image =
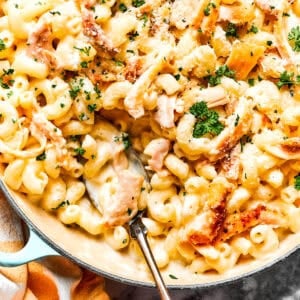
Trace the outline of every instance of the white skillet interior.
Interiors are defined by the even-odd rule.
[[[27,200],[21,195],[10,190],[9,188],[5,187],[7,191],[9,200],[21,216],[48,242],[60,253],[67,256],[82,265],[102,275],[130,284],[134,284],[142,286],[153,286],[153,281],[145,262],[139,260],[129,255],[124,252],[116,251],[106,244],[102,239],[96,238],[77,229],[69,228],[64,225],[54,216],[44,211]],[[168,268],[161,271],[166,283],[169,287],[180,288],[205,287],[215,284],[231,281],[254,272],[265,268],[280,260],[290,253],[297,249],[300,244],[300,233],[289,236],[282,242],[277,250],[262,258],[250,261],[246,261],[236,266],[231,270],[223,274],[210,273],[200,274],[193,274],[184,266],[177,262],[171,262]],[[175,275],[178,279],[171,278],[170,274]]]

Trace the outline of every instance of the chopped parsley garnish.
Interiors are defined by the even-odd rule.
[[[237,26],[234,24],[230,22],[229,22],[226,29],[225,28],[226,36],[227,37],[236,37],[236,38],[238,37],[237,30]]]
[[[212,110],[208,109],[206,102],[202,101],[194,104],[190,107],[190,113],[194,115],[197,119],[193,130],[193,137],[195,138],[199,138],[207,134],[209,134],[215,136],[219,134],[224,129],[224,125],[219,121],[219,116],[217,112]]]
[[[6,49],[6,46],[3,40],[4,39],[0,39],[0,51],[2,51]]]
[[[211,8],[216,8],[216,4],[212,2],[209,2],[207,6],[205,7],[204,12],[203,10],[205,16],[209,16],[211,12]]]
[[[81,136],[82,135],[70,135],[70,137],[69,137],[71,141],[75,142],[80,140]]]
[[[207,76],[206,78],[208,79],[209,83],[211,86],[215,86],[221,83],[221,78],[224,76],[235,79],[235,72],[234,70],[230,70],[228,66],[226,65],[221,65],[216,71],[214,76],[212,75]]]
[[[148,21],[148,17],[147,14],[143,14],[140,18],[141,21],[142,19],[143,23],[143,27],[145,27]]]
[[[119,6],[119,10],[122,12],[126,12],[127,11],[127,7],[124,3],[120,3]]]
[[[128,133],[123,132],[121,135],[122,136],[115,136],[114,139],[115,142],[123,142],[124,148],[126,151],[131,145],[131,143]]]
[[[127,211],[128,216],[130,216],[132,212],[132,209],[128,208]]]
[[[74,49],[78,50],[88,56],[90,55],[91,46],[89,46],[81,48],[74,46]]]
[[[94,87],[94,91],[97,95],[97,96],[96,100],[97,99],[101,98],[101,91],[96,84]]]
[[[95,104],[90,104],[87,106],[89,111],[92,112],[93,112],[97,109],[97,105]]]
[[[88,66],[88,62],[84,61],[83,60],[80,64],[81,67],[83,68],[87,68]]]
[[[249,86],[254,86],[255,82],[254,78],[249,78],[248,81]]]
[[[293,50],[297,52],[300,52],[300,26],[297,26],[292,28],[288,35],[288,40],[293,42]]]
[[[247,31],[249,32],[256,33],[254,34],[258,33],[258,28],[254,25],[252,25],[250,29]]]
[[[236,127],[237,126],[239,122],[240,116],[237,114],[234,125]]]
[[[38,161],[42,161],[46,159],[46,153],[44,152],[42,153],[36,157],[37,162]]]
[[[114,58],[113,60],[116,66],[124,66],[124,63],[121,61]]]
[[[69,200],[64,200],[66,201],[62,201],[57,207],[53,208],[52,209],[52,210],[56,210],[67,205],[71,205],[70,204]]]
[[[79,82],[75,80],[74,80],[70,83],[71,89],[70,91],[69,89],[69,93],[72,99],[75,99],[78,95],[81,89],[82,86],[83,88],[83,79],[80,79]]]
[[[177,81],[180,79],[180,74],[175,74],[174,77]]]
[[[133,0],[132,3],[133,6],[137,8],[145,4],[145,0]]]
[[[5,75],[12,75],[14,73],[14,69],[10,68],[9,69],[5,70],[7,69],[3,69],[4,76]]]
[[[172,279],[178,279],[175,275],[171,274],[169,274],[169,277]]]
[[[89,119],[87,115],[83,112],[81,113],[80,113],[78,117],[80,121],[85,121]]]
[[[298,175],[294,177],[294,186],[296,190],[300,190],[300,174],[298,174]]]
[[[131,31],[133,32],[129,32],[128,35],[130,41],[134,41],[137,36],[139,36],[139,33],[136,31]]]
[[[280,76],[279,80],[276,84],[279,89],[280,89],[284,86],[287,86],[289,88],[293,86],[295,84],[300,84],[300,75],[296,76],[296,81],[292,78],[294,78],[294,74],[293,72],[289,73],[286,71],[284,71],[284,72],[280,74]]]
[[[55,15],[60,15],[62,14],[58,11],[50,11],[50,14]]]
[[[86,150],[81,147],[77,147],[79,148],[75,148],[74,151],[77,155],[83,156],[86,151]]]
[[[270,40],[269,40],[266,42],[268,46],[270,46],[274,43]]]
[[[252,142],[251,137],[247,135],[243,135],[240,139],[240,144],[241,152],[243,152],[244,147],[246,143],[250,143]]]

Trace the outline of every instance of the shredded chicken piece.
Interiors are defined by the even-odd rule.
[[[278,145],[283,153],[285,153],[282,155],[286,158],[284,159],[300,159],[300,138],[298,137],[293,137],[295,138],[290,138],[283,141]]]
[[[238,144],[231,150],[229,154],[226,154],[221,163],[221,166],[224,171],[224,175],[227,179],[232,180],[236,180],[239,178],[240,166],[241,166],[240,159],[241,148],[239,144]]]
[[[129,59],[124,70],[124,75],[125,79],[132,83],[134,83],[137,79],[142,73],[142,63],[140,59],[141,58],[135,57]]]
[[[230,100],[225,90],[221,85],[218,85],[214,87],[210,87],[203,89],[195,88],[188,90],[184,92],[182,97],[184,100],[185,111],[188,111],[191,106],[195,103],[204,100],[207,104],[207,108],[211,108],[224,105],[229,103]]]
[[[162,171],[164,159],[168,153],[170,148],[170,144],[171,144],[169,140],[163,138],[159,138],[159,139],[152,140],[146,147],[144,151],[145,154],[151,156],[151,157],[148,161],[149,167],[150,165],[151,170],[158,172]]]
[[[41,133],[41,134],[52,142],[55,146],[57,150],[61,157],[64,156],[66,149],[65,150],[66,145],[66,141],[62,134],[61,130],[60,130],[48,120],[46,118],[43,114],[39,113],[34,113],[32,117],[32,121],[30,125],[30,130],[32,131]]]
[[[255,4],[265,13],[269,15],[274,16],[277,18],[281,15],[285,6],[286,1],[284,0],[255,0]]]
[[[172,47],[165,47],[159,52],[153,63],[137,80],[127,96],[124,100],[124,104],[130,115],[136,119],[144,115],[143,98],[144,94],[152,82],[163,67],[163,66],[167,64],[173,53]]]
[[[287,64],[286,67],[290,72],[294,72],[296,75],[297,71],[295,57],[294,53],[288,41],[287,36],[287,18],[284,17],[282,12],[280,13],[274,25],[274,35],[276,39],[276,42],[277,48],[281,57],[281,58],[285,60]],[[282,0],[283,4],[284,9],[283,7],[282,11],[283,12],[285,7],[286,8],[289,4],[286,0]]]
[[[268,224],[276,226],[280,225],[281,226],[286,226],[285,222],[282,218],[281,214],[275,211],[270,210],[263,205],[258,205],[255,209],[247,210],[230,215],[225,219],[223,227],[218,238],[218,241],[225,241],[236,235],[244,232],[259,224]]]
[[[112,227],[124,224],[133,218],[136,214],[138,210],[137,201],[139,196],[141,192],[141,188],[144,180],[142,176],[134,173],[128,170],[123,170],[117,173],[118,181],[118,185],[115,194],[111,197],[109,205],[105,205],[102,209],[103,209],[104,224],[108,227]]]
[[[245,99],[241,98],[236,107],[234,114],[227,119],[230,119],[228,126],[224,129],[211,145],[213,148],[211,149],[209,159],[213,161],[223,158],[239,141],[242,136],[248,133],[250,129],[252,122],[251,110],[250,109],[251,104]]]
[[[285,72],[286,66],[285,68],[285,63],[279,56],[275,54],[269,53],[270,54],[265,54],[259,61],[258,65],[259,64],[261,71],[262,75],[274,78],[279,78],[281,73]]]
[[[213,243],[219,234],[224,222],[226,214],[226,200],[227,196],[230,191],[229,185],[221,180],[214,180],[211,184],[209,188],[207,201],[205,203],[205,207],[203,208],[203,212],[198,215],[189,223],[187,225],[185,229],[187,241],[194,246],[207,245]]]
[[[172,26],[173,24],[177,28],[181,30],[185,29],[185,28],[191,24],[194,12],[198,5],[199,0],[175,0],[172,5],[171,15],[170,22]]]
[[[82,9],[83,32],[87,37],[89,37],[92,43],[97,45],[108,51],[118,52],[117,51],[117,50],[114,46],[110,38],[105,35],[105,33],[99,24],[96,23],[92,12],[87,9]]]
[[[156,113],[154,115],[154,119],[159,123],[161,127],[166,128],[171,128],[175,126],[174,119],[174,112],[176,108],[176,97],[169,97],[165,95],[162,95],[158,97],[157,105],[158,103],[158,109]]]
[[[27,49],[27,53],[36,60],[46,64],[50,70],[54,70],[58,68],[57,61],[52,44],[52,32],[51,25],[44,21],[38,24],[36,30],[30,34],[27,43],[29,45]]]

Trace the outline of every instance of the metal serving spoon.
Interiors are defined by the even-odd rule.
[[[140,247],[152,274],[159,292],[160,296],[162,300],[169,300],[171,299],[162,277],[154,258],[147,239],[147,229],[142,221],[143,210],[140,210],[129,222],[130,234],[132,238],[137,240]],[[151,188],[149,177],[139,156],[132,148],[126,149],[126,153],[129,163],[129,168],[134,170],[138,173],[143,176],[148,187]],[[99,206],[95,198],[93,197],[94,193],[90,189],[90,185],[86,184],[86,189],[90,199],[96,209],[100,211]]]

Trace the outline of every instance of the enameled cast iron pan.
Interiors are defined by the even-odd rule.
[[[122,252],[114,250],[104,242],[78,230],[73,228],[69,228],[64,225],[51,214],[47,213],[9,189],[1,180],[0,185],[2,190],[9,202],[18,214],[26,223],[30,229],[30,233],[28,241],[24,248],[18,252],[14,253],[0,253],[0,266],[17,266],[39,258],[54,255],[62,255],[70,259],[80,265],[96,273],[117,281],[132,285],[147,287],[154,287],[154,283],[150,273],[145,263],[139,265],[136,259],[132,258],[130,259]],[[232,282],[263,270],[284,259],[299,248],[300,242],[300,233],[289,236],[282,242],[280,248],[263,258],[252,261],[246,261],[223,274],[210,273],[201,275],[194,275],[188,272],[186,268],[171,265],[167,271],[162,270],[163,277],[168,287],[176,289],[205,288]],[[176,274],[177,279],[172,278],[171,274]]]

